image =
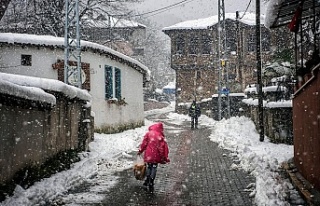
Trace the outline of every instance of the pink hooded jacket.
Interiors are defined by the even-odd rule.
[[[164,164],[170,162],[168,155],[169,151],[168,147],[163,131],[163,124],[160,122],[149,127],[149,130],[145,135],[141,145],[140,144],[139,153],[145,152],[144,153],[144,161],[147,163],[159,163]]]

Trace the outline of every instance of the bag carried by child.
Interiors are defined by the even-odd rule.
[[[143,180],[145,178],[146,174],[146,165],[141,155],[138,155],[133,167],[134,175],[137,180]]]

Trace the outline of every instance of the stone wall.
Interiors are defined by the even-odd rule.
[[[264,119],[263,123],[265,132],[265,135],[269,137],[272,142],[280,143],[293,144],[293,126],[292,107],[284,107],[268,108],[264,107]],[[230,96],[230,116],[239,116],[243,115],[249,117],[255,124],[257,129],[259,128],[259,124],[258,107],[246,104],[242,102],[244,96],[238,95],[240,96]],[[209,117],[211,117],[215,120],[218,120],[218,97],[212,97],[214,98],[210,101],[197,102],[201,108],[201,112]],[[176,106],[176,113],[188,115],[188,109],[191,103],[187,104],[183,104]],[[228,118],[225,113],[222,113],[221,118]],[[226,109],[225,104],[223,109]]]
[[[16,173],[24,168],[42,164],[51,158],[64,151],[83,151],[88,149],[88,144],[93,138],[93,119],[90,114],[92,109],[86,106],[86,101],[75,99],[71,99],[60,93],[51,93],[56,97],[56,105],[46,104],[17,97],[10,95],[0,94],[0,137],[0,184],[10,181]]]
[[[264,120],[263,122],[265,135],[269,137],[271,141],[278,143],[294,144],[293,143],[293,127],[292,112],[292,108],[290,107],[288,108],[264,108],[264,114],[263,112]],[[243,104],[242,108],[244,109],[244,113],[243,114],[251,119],[255,124],[257,129],[259,128],[259,124],[258,107],[256,106],[249,105]]]

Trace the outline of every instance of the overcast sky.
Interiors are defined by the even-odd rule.
[[[189,0],[185,3],[180,5],[163,12],[155,15],[154,14],[144,15],[159,25],[159,27],[163,27],[170,26],[179,22],[195,19],[203,18],[218,14],[218,0]],[[153,11],[182,1],[184,0],[144,0],[144,2],[139,4],[135,5],[137,10],[141,13]],[[234,13],[238,10],[239,11],[245,11],[246,8],[250,1],[250,0],[225,0],[225,11]],[[256,0],[251,0],[251,4],[248,10],[250,12],[255,12]],[[261,13],[265,13],[264,12],[266,6],[264,2],[261,0]]]

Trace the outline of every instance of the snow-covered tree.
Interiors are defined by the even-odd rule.
[[[175,80],[174,70],[171,69],[170,64],[170,39],[166,36],[160,30],[156,28],[157,26],[150,21],[146,19],[137,19],[137,20],[147,26],[146,30],[145,53],[145,57],[141,61],[151,70],[152,74],[153,83],[156,88],[161,88],[171,82]]]
[[[55,0],[51,1],[35,0],[22,1],[20,0],[12,0],[1,23],[2,31],[11,31],[13,30],[17,32],[39,34],[48,34],[58,36],[64,36],[65,10],[65,0]],[[130,12],[126,6],[128,2],[138,2],[142,0],[124,0],[120,1],[112,0],[79,0],[80,14],[80,19],[84,18],[93,19],[101,15],[105,16],[112,15],[122,15]]]

